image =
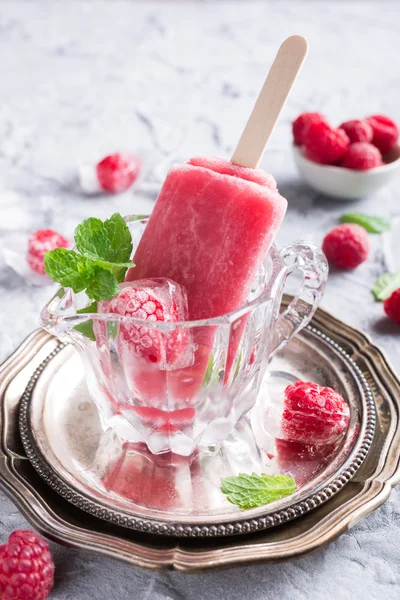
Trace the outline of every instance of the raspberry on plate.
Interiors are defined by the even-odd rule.
[[[382,157],[378,148],[367,142],[355,142],[349,146],[341,160],[340,165],[342,167],[354,170],[367,170],[384,165],[383,164]]]
[[[56,248],[67,248],[69,244],[67,239],[60,234],[50,229],[43,230],[38,230],[30,235],[28,242],[27,261],[32,270],[40,274],[44,274],[44,257],[45,253]]]
[[[348,136],[351,143],[360,142],[371,142],[373,138],[373,130],[370,124],[365,120],[350,120],[341,124],[339,128],[344,130]]]
[[[298,381],[288,386],[285,391],[285,399],[282,417],[282,431],[285,439],[290,441],[316,445],[331,444],[339,438],[348,427],[350,416],[349,407],[343,398],[334,389],[327,387],[323,387],[315,383]]]
[[[400,289],[396,289],[384,302],[384,309],[387,316],[400,325]]]
[[[188,340],[186,329],[176,329],[169,331],[161,331],[156,328],[152,328],[150,324],[156,322],[173,322],[184,321],[187,317],[187,300],[184,288],[171,280],[164,278],[153,278],[121,284],[121,291],[109,301],[99,302],[99,312],[108,312],[131,318],[119,323],[118,342],[121,356],[125,356],[125,349],[131,354],[159,367],[164,369],[176,364],[177,359],[180,358],[186,347]],[[140,321],[146,322],[141,326]]]
[[[307,158],[318,163],[327,164],[336,164],[341,158],[349,145],[350,141],[345,131],[338,129],[332,129],[326,122],[315,122],[310,124],[306,130],[304,142],[305,148],[305,154]]]
[[[367,120],[373,130],[373,136],[372,143],[384,154],[390,151],[395,145],[399,137],[400,130],[396,123],[391,119],[383,115],[372,115]]]
[[[340,269],[354,269],[367,259],[369,251],[369,244],[367,231],[362,227],[356,224],[349,223],[340,225],[332,229],[325,237],[323,241],[322,248],[330,264]]]
[[[323,122],[327,123],[326,118],[321,114],[317,112],[305,112],[300,115],[293,121],[292,125],[292,129],[294,141],[295,145],[304,145],[305,134],[307,129],[311,123]]]
[[[115,193],[119,193],[127,190],[135,181],[140,171],[141,165],[141,161],[136,157],[128,153],[116,153],[106,157],[97,164],[96,171],[100,186],[105,191]]]
[[[54,584],[54,563],[47,543],[35,532],[27,530],[16,530],[9,536],[8,543],[0,546],[0,596],[2,600],[46,600]]]

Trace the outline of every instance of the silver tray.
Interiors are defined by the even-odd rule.
[[[19,401],[30,378],[35,370],[58,345],[56,340],[43,331],[35,332],[0,368],[0,393],[2,410],[0,417],[1,444],[0,449],[0,486],[20,508],[31,524],[50,538],[74,547],[94,551],[127,561],[134,565],[152,568],[172,568],[191,571],[222,566],[232,566],[288,557],[304,553],[325,543],[348,528],[383,502],[399,479],[400,440],[398,399],[400,395],[400,384],[382,353],[364,335],[319,309],[311,325],[339,344],[356,363],[371,388],[377,412],[377,424],[371,450],[351,481],[327,501],[294,520],[263,531],[212,539],[157,536],[108,523],[80,510],[49,487],[36,472],[28,460],[18,434],[18,417]]]
[[[271,361],[269,372],[251,428],[250,418],[242,420],[235,432],[226,442],[215,448],[201,448],[193,457],[154,456],[139,445],[126,450],[110,432],[103,433],[97,411],[87,391],[81,359],[71,345],[59,344],[34,372],[21,399],[20,410],[20,435],[28,458],[41,477],[58,493],[77,507],[108,522],[140,531],[164,535],[201,537],[239,534],[270,528],[303,515],[331,498],[353,477],[365,458],[372,442],[375,424],[375,407],[370,389],[360,369],[340,346],[313,327],[308,327]],[[265,393],[274,388],[280,398],[287,384],[299,378],[332,386],[348,399],[351,412],[350,425],[341,444],[322,460],[309,456],[286,456],[292,447],[286,443],[278,458],[274,440],[260,427],[265,411]],[[220,477],[253,471],[270,473],[289,472],[295,476],[298,488],[294,494],[269,505],[243,511],[228,502],[220,490]],[[256,438],[253,432],[258,427]]]

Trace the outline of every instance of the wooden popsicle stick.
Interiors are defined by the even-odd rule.
[[[231,162],[237,165],[254,168],[258,166],[278,118],[308,51],[308,41],[300,35],[293,35],[285,40],[280,47],[250,116],[233,155]]]

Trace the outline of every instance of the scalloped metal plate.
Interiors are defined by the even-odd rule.
[[[399,413],[400,383],[383,353],[363,334],[319,308],[313,320],[313,325],[340,345],[358,365],[371,388],[377,412],[377,424],[371,450],[354,477],[344,488],[325,503],[297,519],[274,528],[245,535],[211,539],[199,538],[170,538],[131,531],[95,518],[78,509],[63,499],[43,482],[27,459],[18,434],[18,416],[19,400],[33,371],[57,345],[57,341],[43,331],[34,332],[0,368],[0,394],[2,410],[0,414],[0,485],[33,525],[44,534],[60,543],[114,557],[136,566],[160,569],[172,568],[184,571],[196,571],[224,566],[237,566],[286,558],[310,551],[326,543],[353,525],[385,501],[390,494],[392,487],[400,481],[400,428]]]

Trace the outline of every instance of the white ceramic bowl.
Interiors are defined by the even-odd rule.
[[[378,190],[387,184],[400,173],[400,146],[396,146],[389,154],[385,156],[386,165],[365,171],[358,171],[335,166],[319,164],[308,159],[304,156],[302,147],[297,146],[293,146],[293,151],[296,164],[300,173],[304,179],[312,188],[326,195],[331,196],[345,200],[349,200],[362,197],[372,193]]]

